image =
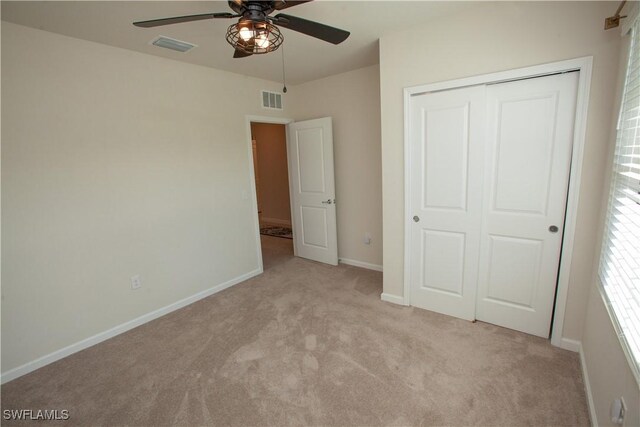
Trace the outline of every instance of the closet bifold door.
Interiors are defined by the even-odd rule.
[[[406,213],[410,219],[410,290],[410,305],[469,320],[475,319],[475,313],[482,207],[482,170],[484,157],[485,86],[474,86],[454,90],[416,95],[410,100],[409,123],[410,140],[409,155],[410,160],[409,193],[411,211]]]
[[[574,72],[487,86],[487,128],[483,206],[476,318],[480,320],[543,337],[549,337],[563,233],[573,137],[578,73]]]

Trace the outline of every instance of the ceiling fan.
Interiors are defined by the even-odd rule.
[[[228,4],[235,13],[224,12],[218,13],[209,13],[174,17],[134,22],[135,26],[146,28],[202,20],[239,18],[238,22],[227,28],[226,39],[235,49],[234,58],[248,57],[254,54],[264,54],[278,49],[284,40],[278,26],[293,30],[336,45],[347,39],[351,33],[346,31],[316,22],[281,13],[274,16],[269,15],[274,11],[278,11],[311,1],[312,0],[292,1],[279,0],[273,1],[245,0],[229,0]]]

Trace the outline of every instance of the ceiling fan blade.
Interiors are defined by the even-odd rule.
[[[147,28],[166,25],[188,22],[194,21],[211,19],[220,18],[233,18],[238,16],[227,12],[223,12],[221,13],[212,13],[193,15],[166,18],[143,21],[134,22],[133,25],[140,27]]]
[[[275,5],[274,5],[276,10],[281,10],[289,8],[297,5],[306,3],[311,1],[313,0],[301,0],[297,1],[291,0],[290,1],[286,0],[277,0],[279,1],[275,1]]]
[[[297,17],[285,14],[279,14],[274,17],[274,23],[279,26],[311,36],[337,45],[345,40],[349,37],[350,33],[347,31]]]
[[[252,53],[248,53],[243,49],[247,49],[252,50],[253,47],[251,43],[240,38],[239,37],[233,57],[234,58],[242,58],[247,57],[252,55]]]

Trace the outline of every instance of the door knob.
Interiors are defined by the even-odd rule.
[[[416,223],[420,221],[420,218],[416,215],[417,216],[413,216],[413,221],[416,222]]]
[[[557,226],[553,225],[549,227],[549,231],[552,233],[557,233],[559,229]]]
[[[332,200],[330,199],[329,199],[325,201],[322,201],[323,204],[332,204]]]

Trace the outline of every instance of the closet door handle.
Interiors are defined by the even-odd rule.
[[[329,199],[325,201],[320,202],[323,204],[330,204],[328,205],[332,204],[332,200],[330,199]]]

